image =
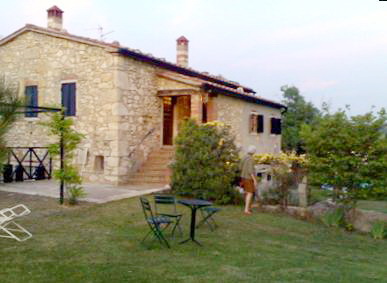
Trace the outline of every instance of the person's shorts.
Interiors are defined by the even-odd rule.
[[[251,193],[255,193],[255,188],[254,184],[253,179],[249,179],[243,178],[241,180],[241,186],[244,190],[246,192]]]

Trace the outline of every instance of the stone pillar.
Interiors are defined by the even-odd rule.
[[[179,66],[184,67],[188,67],[188,45],[189,41],[183,36],[181,36],[181,37],[177,39],[177,59],[176,64]]]
[[[48,28],[60,31],[63,31],[63,19],[62,17],[63,11],[56,6],[54,6],[47,10],[48,19],[47,24]]]
[[[197,94],[192,94],[191,97],[191,118],[196,120],[199,123],[201,123],[202,119],[202,99],[201,95]]]
[[[304,176],[301,182],[301,183],[298,184],[298,188],[299,202],[299,206],[302,207],[307,207],[308,205],[307,185],[307,178],[308,177]]]

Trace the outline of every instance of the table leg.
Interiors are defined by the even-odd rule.
[[[196,218],[196,213],[197,209],[198,208],[195,207],[191,208],[191,218],[190,233],[190,237],[188,239],[181,242],[179,243],[182,244],[188,242],[190,240],[191,240],[197,244],[201,246],[203,246],[196,240],[195,239]]]
[[[196,217],[196,208],[192,208],[191,215],[191,222],[190,233],[190,237],[194,242],[195,234]]]

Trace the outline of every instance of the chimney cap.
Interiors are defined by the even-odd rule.
[[[47,10],[47,12],[51,12],[55,11],[56,12],[63,13],[63,12],[60,8],[55,5],[53,6]]]
[[[177,43],[188,43],[189,41],[186,37],[182,36],[177,39]]]

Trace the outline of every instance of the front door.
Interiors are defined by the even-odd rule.
[[[174,99],[171,97],[163,97],[163,145],[172,145],[173,143],[173,117]]]

